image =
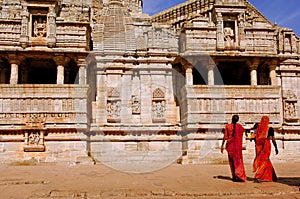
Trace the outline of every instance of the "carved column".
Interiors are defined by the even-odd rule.
[[[85,59],[85,57],[81,57],[77,59],[78,64],[77,62],[79,69],[79,83],[80,85],[84,85],[87,84],[87,63]]]
[[[19,63],[21,62],[20,57],[19,57],[15,54],[10,54],[8,55],[9,59],[9,62],[11,65],[10,83],[11,84],[17,84],[18,82],[18,73]]]
[[[40,143],[38,144],[43,145],[44,145],[44,140],[45,130],[40,130]]]
[[[192,68],[190,67],[189,66],[186,70],[185,75],[186,73],[186,85],[193,85],[193,79]]]
[[[269,72],[270,70],[269,76],[271,81],[271,85],[278,85],[277,79],[276,76],[276,71],[277,63],[275,62],[271,62],[269,66]]]
[[[239,15],[238,18],[238,24],[239,40],[239,44],[240,50],[244,51],[246,46],[245,41],[245,26],[244,21],[245,21],[243,13]]]
[[[60,65],[58,65],[57,68],[57,84],[64,84],[64,66]]]
[[[251,85],[256,86],[257,84],[257,70],[259,62],[259,60],[258,59],[254,59],[253,62],[248,63],[250,70]]]
[[[51,48],[55,46],[56,42],[56,23],[55,18],[56,20],[56,15],[55,11],[54,6],[50,6],[49,9],[48,18],[47,27],[48,25],[47,32],[48,30],[47,35],[47,45]]]
[[[28,145],[28,132],[29,131],[25,130],[24,135],[24,145]]]
[[[212,85],[216,84],[214,82],[214,69],[216,65],[214,64],[216,63],[214,63],[210,61],[209,60],[208,66],[207,70],[208,68],[208,83],[207,81],[208,85]]]
[[[222,13],[217,13],[217,50],[223,50],[224,48],[224,42],[223,27],[223,20]]]
[[[55,55],[54,60],[57,66],[57,78],[56,80],[57,84],[64,84],[64,66],[67,61],[67,59],[62,55]]]
[[[279,31],[278,34],[278,48],[279,54],[283,54],[284,46],[283,48],[284,44],[284,39],[282,31]]]
[[[29,35],[28,27],[28,23],[29,13],[27,9],[27,5],[23,5],[23,9],[21,13],[22,20],[21,23],[21,30],[20,41],[19,39],[20,45],[23,47],[21,48],[26,48],[28,44],[29,38],[28,33]]]

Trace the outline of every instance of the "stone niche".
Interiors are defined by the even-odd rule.
[[[35,117],[25,118],[25,127],[23,131],[24,133],[24,145],[23,147],[25,152],[43,152],[45,151],[44,138],[45,131],[44,128],[44,123],[45,123],[44,119]]]
[[[25,131],[24,147],[23,147],[25,152],[43,152],[45,151],[44,138],[44,132],[39,130],[27,130],[29,131]]]

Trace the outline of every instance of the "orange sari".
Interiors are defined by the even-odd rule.
[[[229,124],[225,125],[224,138],[226,141],[226,149],[228,154],[228,158],[231,170],[232,176],[233,181],[246,181],[246,175],[244,167],[242,151],[242,139],[244,131],[244,129],[241,125],[237,123],[235,128],[235,132],[233,135],[233,132],[234,124]]]
[[[255,179],[259,181],[274,181],[278,180],[276,174],[269,157],[270,157],[271,151],[271,143],[269,138],[268,140],[269,119],[267,116],[263,116],[259,125],[257,129],[256,138],[256,142],[255,146],[256,152],[256,156],[254,160],[253,167],[253,172],[255,172]]]

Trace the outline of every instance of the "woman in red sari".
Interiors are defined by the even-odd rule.
[[[255,144],[256,156],[254,160],[253,167],[253,172],[255,172],[255,178],[257,182],[268,181],[276,181],[277,177],[274,169],[270,160],[271,146],[270,140],[272,140],[273,144],[275,148],[276,156],[278,153],[277,144],[276,144],[274,136],[274,130],[273,128],[269,128],[269,117],[267,116],[263,116],[259,125],[257,129],[255,140]]]
[[[224,146],[225,140],[226,142],[226,149],[228,154],[228,158],[231,170],[232,176],[232,180],[236,182],[245,182],[246,180],[246,175],[244,167],[242,151],[242,139],[244,131],[244,129],[241,125],[237,123],[239,119],[239,115],[233,115],[232,118],[232,123],[225,126],[225,128],[223,140],[221,148],[221,153],[223,153]]]

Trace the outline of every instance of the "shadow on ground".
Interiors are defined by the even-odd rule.
[[[232,181],[232,178],[228,176],[223,176],[220,175],[212,177],[215,178],[223,180],[227,180]],[[253,178],[247,177],[247,181],[253,181],[254,183],[255,179]]]
[[[299,187],[299,191],[300,189],[300,177],[279,177],[277,181],[277,183],[285,184],[291,186],[295,186]],[[228,176],[225,176],[220,175],[216,176],[213,176],[213,178],[219,179],[221,180],[225,180],[232,181],[232,178]],[[247,177],[247,181],[249,181],[256,182],[255,178],[249,177]]]
[[[277,181],[279,183],[285,184],[291,186],[298,186],[300,190],[300,177],[279,177]]]

